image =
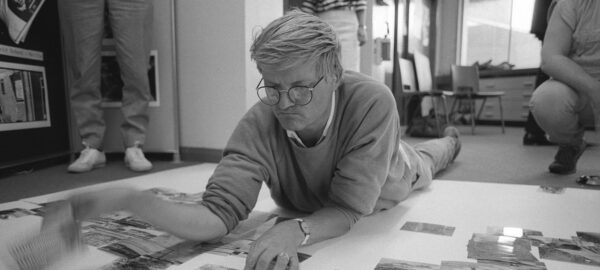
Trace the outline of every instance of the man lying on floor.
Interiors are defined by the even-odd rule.
[[[270,190],[272,199],[281,207],[307,214],[302,218],[289,220],[279,223],[265,233],[253,244],[246,261],[246,269],[266,269],[271,262],[275,262],[275,269],[298,269],[297,250],[299,246],[314,243],[345,234],[361,217],[394,207],[414,190],[429,185],[434,175],[453,161],[460,149],[459,134],[454,127],[446,128],[444,138],[427,141],[411,147],[402,141],[399,117],[394,98],[386,86],[360,73],[342,70],[339,56],[340,47],[336,36],[330,26],[314,16],[297,11],[293,11],[270,23],[255,39],[251,47],[251,55],[262,77],[256,88],[260,101],[247,112],[234,131],[225,148],[223,157],[209,181],[201,203],[193,205],[179,204],[163,200],[149,193],[131,188],[115,188],[76,195],[69,199],[75,218],[81,220],[107,212],[126,210],[179,237],[203,241],[219,238],[227,234],[242,220],[246,219],[255,205],[263,181]],[[52,224],[53,214],[45,216],[45,224]]]

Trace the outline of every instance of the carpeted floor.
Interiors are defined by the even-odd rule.
[[[597,144],[589,146],[579,160],[576,173],[569,175],[556,175],[548,172],[548,165],[552,162],[558,146],[524,146],[521,141],[524,134],[523,128],[517,127],[510,127],[506,129],[506,133],[502,135],[500,127],[488,126],[476,126],[475,136],[471,134],[470,126],[457,126],[461,132],[462,150],[452,166],[437,176],[438,179],[516,184],[539,185],[593,189],[600,190],[600,187],[581,186],[575,183],[575,179],[582,174],[593,175],[600,175],[600,148]],[[424,139],[404,138],[408,143],[416,143]]]
[[[86,173],[78,174],[67,173],[67,163],[44,168],[25,170],[18,173],[0,178],[0,203],[13,201],[26,198],[91,185],[143,175],[143,173],[134,172],[125,167],[122,158],[109,157],[106,166]],[[179,168],[185,166],[200,164],[197,162],[180,162],[176,163],[162,159],[154,160],[150,158],[153,164],[153,170],[146,173],[152,173]]]
[[[461,132],[462,150],[454,164],[436,177],[437,179],[502,183],[583,188],[600,190],[600,187],[579,186],[574,180],[581,174],[591,174],[600,175],[600,146],[589,146],[578,163],[578,170],[576,174],[560,176],[549,173],[546,168],[552,162],[557,146],[522,146],[523,128],[512,127],[506,128],[506,133],[502,134],[499,127],[491,126],[478,126],[475,135],[470,135],[470,126],[458,126]],[[121,159],[110,159],[106,167],[83,174],[70,174],[66,172],[67,163],[32,171],[26,171],[0,178],[0,203],[90,185],[142,175],[125,169]],[[170,161],[153,160],[154,168],[150,173],[168,170],[185,166],[199,164],[196,162],[188,162],[174,163]],[[406,137],[405,140],[411,144],[423,141],[424,139]]]

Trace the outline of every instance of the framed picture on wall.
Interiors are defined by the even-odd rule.
[[[120,75],[120,68],[117,61],[115,51],[102,51],[101,78],[102,107],[109,108],[120,107],[122,103],[122,94],[123,82]],[[160,106],[158,74],[158,53],[156,50],[152,50],[149,57],[148,76],[152,100],[149,105],[152,107],[156,107]]]
[[[0,62],[0,131],[47,127],[51,127],[46,77],[45,67],[41,66],[37,66],[4,62]]]

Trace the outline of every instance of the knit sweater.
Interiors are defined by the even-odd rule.
[[[410,173],[399,147],[401,136],[398,113],[393,95],[386,86],[360,73],[346,71],[336,93],[336,109],[333,121],[324,139],[315,146],[307,148],[300,147],[293,143],[277,120],[270,107],[259,102],[248,111],[235,129],[224,150],[223,157],[207,185],[202,204],[222,219],[228,230],[232,230],[240,220],[246,219],[255,205],[262,183],[266,184],[275,203],[284,208],[310,213],[325,207],[335,207],[345,213],[350,227],[362,216],[393,207],[408,196],[414,172]]]

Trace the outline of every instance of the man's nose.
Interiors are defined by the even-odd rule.
[[[294,105],[294,104],[289,97],[288,93],[286,92],[280,92],[280,99],[278,104],[278,108],[281,110],[284,110]]]

